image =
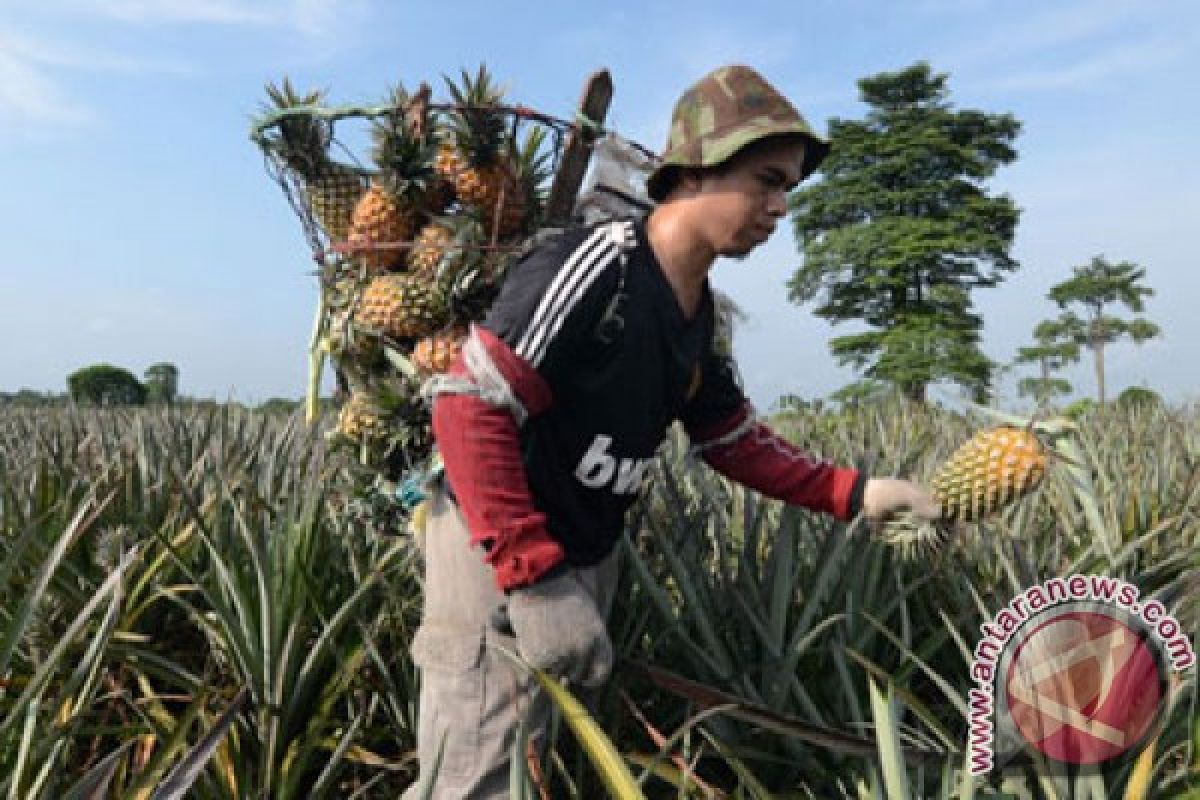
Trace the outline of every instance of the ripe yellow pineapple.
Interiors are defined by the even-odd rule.
[[[433,153],[427,139],[411,130],[406,113],[409,102],[407,93],[398,86],[391,95],[394,112],[371,126],[374,143],[372,156],[380,171],[354,210],[349,237],[352,252],[373,272],[396,268],[405,261],[404,247],[412,238],[418,229],[433,177]]]
[[[354,317],[357,324],[374,329],[394,338],[417,338],[430,334],[442,324],[445,314],[445,305],[441,293],[433,286],[407,274],[386,274],[373,278],[364,291]]]
[[[1046,467],[1046,451],[1036,436],[1029,431],[1003,426],[978,433],[959,448],[937,473],[932,485],[934,494],[941,506],[943,519],[957,521],[975,521],[1034,489],[1044,476]]]
[[[385,417],[381,410],[366,393],[355,390],[340,411],[336,428],[337,432],[359,442],[382,439],[388,435],[389,426]]]
[[[437,174],[445,182],[452,187],[457,176],[465,165],[465,160],[452,139],[444,140],[439,146],[435,158],[434,167]]]
[[[373,274],[394,268],[403,262],[405,255],[403,249],[395,245],[411,240],[419,220],[413,210],[404,206],[381,182],[373,181],[371,186],[358,202],[353,212],[352,223],[348,238],[352,251]]]
[[[348,235],[355,204],[367,189],[367,177],[361,169],[328,158],[331,134],[327,123],[305,114],[291,114],[282,118],[269,140],[270,145],[283,161],[300,178],[303,198],[316,221],[331,239],[340,241]],[[263,110],[267,113],[304,106],[319,106],[324,99],[324,92],[314,91],[301,95],[286,76],[280,85],[266,84],[268,101]]]
[[[446,372],[457,358],[466,336],[466,330],[461,328],[453,329],[426,337],[417,342],[412,355],[413,364],[426,375]]]
[[[410,274],[431,283],[438,278],[439,268],[454,242],[454,233],[447,221],[434,221],[423,227],[418,234],[415,243],[408,256],[408,270]]]

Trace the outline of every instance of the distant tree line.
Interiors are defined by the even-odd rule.
[[[67,392],[60,393],[23,388],[13,392],[0,392],[0,406],[50,407],[71,405],[97,407],[118,407],[160,405],[208,408],[225,407],[252,408],[238,401],[220,402],[211,398],[199,398],[179,394],[179,368],[168,362],[161,362],[146,368],[140,381],[130,370],[106,363],[93,364],[73,372],[66,378]],[[298,398],[272,397],[252,407],[266,413],[292,413],[303,406],[303,400]],[[321,397],[318,404],[323,412],[336,411],[337,405],[333,397]]]

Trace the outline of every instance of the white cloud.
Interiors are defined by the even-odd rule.
[[[1147,13],[1145,4],[1130,0],[1084,0],[1080,2],[1048,5],[1037,13],[1020,15],[995,12],[1000,19],[984,34],[970,37],[940,54],[937,61],[947,63],[953,70],[994,64],[998,61],[1006,62],[1033,53],[1058,50],[1065,46],[1107,31],[1118,29],[1131,18]],[[978,19],[972,19],[970,24],[978,24]]]
[[[77,39],[69,40],[60,35],[40,36],[17,30],[0,19],[0,119],[9,131],[31,129],[45,124],[83,126],[97,122],[101,115],[69,90],[70,71],[107,72],[130,74],[193,74],[196,68],[182,61],[127,54],[91,47]],[[226,25],[274,27],[306,36],[310,46],[345,42],[347,28],[360,22],[367,9],[367,0],[262,0],[85,0],[53,0],[41,9],[51,16],[102,18],[123,25]]]
[[[91,122],[94,118],[93,112],[69,96],[47,72],[37,64],[16,54],[0,49],[0,119],[9,130],[19,130],[43,123],[68,124],[76,125]]]
[[[9,30],[0,30],[0,52],[27,63],[44,67],[92,70],[127,73],[171,73],[182,74],[190,71],[186,66],[178,62],[147,59],[90,48],[77,42],[66,43],[59,41],[51,41]]]
[[[234,0],[60,0],[68,10],[77,14],[98,17],[120,23],[148,26],[161,25],[210,25],[271,27],[288,29],[313,38],[325,38],[362,19],[369,0]]]
[[[99,115],[86,102],[72,95],[63,76],[63,71],[116,72],[129,74],[154,73],[184,73],[188,70],[181,64],[133,57],[95,49],[76,43],[52,41],[11,30],[0,30],[0,120],[4,120],[9,130],[31,129],[45,124],[84,126],[97,122]]]
[[[342,32],[352,28],[364,19],[368,10],[368,0],[291,0],[288,4],[283,17],[286,24],[303,34],[316,38],[339,38]]]
[[[145,24],[175,24],[196,23],[219,24],[269,24],[278,20],[278,9],[273,9],[271,3],[256,3],[243,0],[90,0],[85,3],[72,3],[79,8],[85,9],[93,15],[128,23]]]
[[[1062,66],[1031,70],[996,77],[978,84],[978,88],[1031,91],[1091,87],[1114,76],[1140,72],[1172,63],[1187,53],[1181,43],[1156,39],[1110,49],[1095,56]]]

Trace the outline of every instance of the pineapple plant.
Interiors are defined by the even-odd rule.
[[[432,151],[427,139],[411,130],[409,121],[403,112],[408,103],[407,93],[400,87],[392,92],[392,104],[398,110],[381,121],[373,123],[371,132],[373,140],[372,157],[380,170],[354,209],[348,238],[352,251],[372,274],[395,268],[404,263],[404,251],[394,246],[412,239],[419,227],[433,177]]]
[[[940,469],[932,483],[933,492],[941,507],[943,519],[954,521],[976,521],[1028,493],[1038,485],[1046,472],[1046,449],[1031,431],[1008,426],[1001,426],[978,433],[960,447]]]
[[[460,327],[455,328],[426,337],[418,341],[413,350],[412,361],[419,371],[427,375],[442,373],[446,372],[457,358],[466,336],[466,330]]]
[[[341,240],[347,237],[356,204],[367,188],[367,176],[362,169],[329,158],[328,151],[332,139],[328,124],[309,115],[291,114],[282,118],[273,134],[268,137],[269,146],[300,179],[304,203],[330,239]],[[324,92],[317,90],[301,95],[286,76],[279,85],[268,83],[266,87],[268,101],[263,110],[267,113],[303,106],[318,106],[324,101]]]
[[[445,314],[445,305],[442,294],[435,286],[408,274],[400,273],[381,275],[373,278],[364,290],[354,316],[355,323],[393,338],[402,339],[422,337],[432,333],[442,324]]]
[[[450,118],[451,140],[441,145],[435,164],[438,172],[453,183],[456,196],[461,203],[477,210],[486,224],[502,237],[517,232],[524,224],[529,212],[528,197],[521,184],[518,155],[505,130],[504,117],[496,109],[503,97],[502,91],[495,86],[485,66],[481,65],[474,78],[463,70],[461,86],[446,78],[447,87],[458,109]]]

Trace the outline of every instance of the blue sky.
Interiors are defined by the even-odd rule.
[[[1146,309],[1166,335],[1141,347],[1116,345],[1107,360],[1110,389],[1147,384],[1175,401],[1198,396],[1200,271],[1191,237],[1200,218],[1200,119],[1194,82],[1200,70],[1200,6],[1186,0],[1155,2],[984,0],[692,3],[642,2],[528,4],[375,2],[360,0],[45,0],[0,5],[0,214],[6,236],[0,266],[0,390],[63,390],[67,373],[89,363],[108,360],[140,374],[151,362],[175,362],[185,394],[252,401],[303,393],[315,284],[300,228],[246,134],[266,81],[288,74],[299,84],[327,87],[336,102],[373,102],[397,79],[412,85],[486,61],[518,101],[563,116],[572,112],[587,73],[608,66],[616,88],[609,124],[657,150],[677,94],[710,68],[733,61],[755,65],[823,131],[830,116],[861,116],[855,80],[924,59],[948,74],[957,106],[1012,112],[1024,122],[1019,161],[999,173],[991,186],[1012,196],[1024,211],[1014,251],[1024,268],[1000,287],[976,295],[986,321],[984,351],[1007,362],[1040,320],[1056,313],[1045,291],[1095,254],[1142,263],[1156,292]],[[800,257],[783,228],[748,260],[718,264],[712,279],[750,312],[736,345],[749,394],[763,407],[785,392],[821,397],[856,377],[830,358],[826,341],[841,331],[784,300],[784,283]],[[1081,395],[1095,392],[1087,360],[1069,374]],[[1001,396],[1014,403],[1011,377],[1000,381]]]

